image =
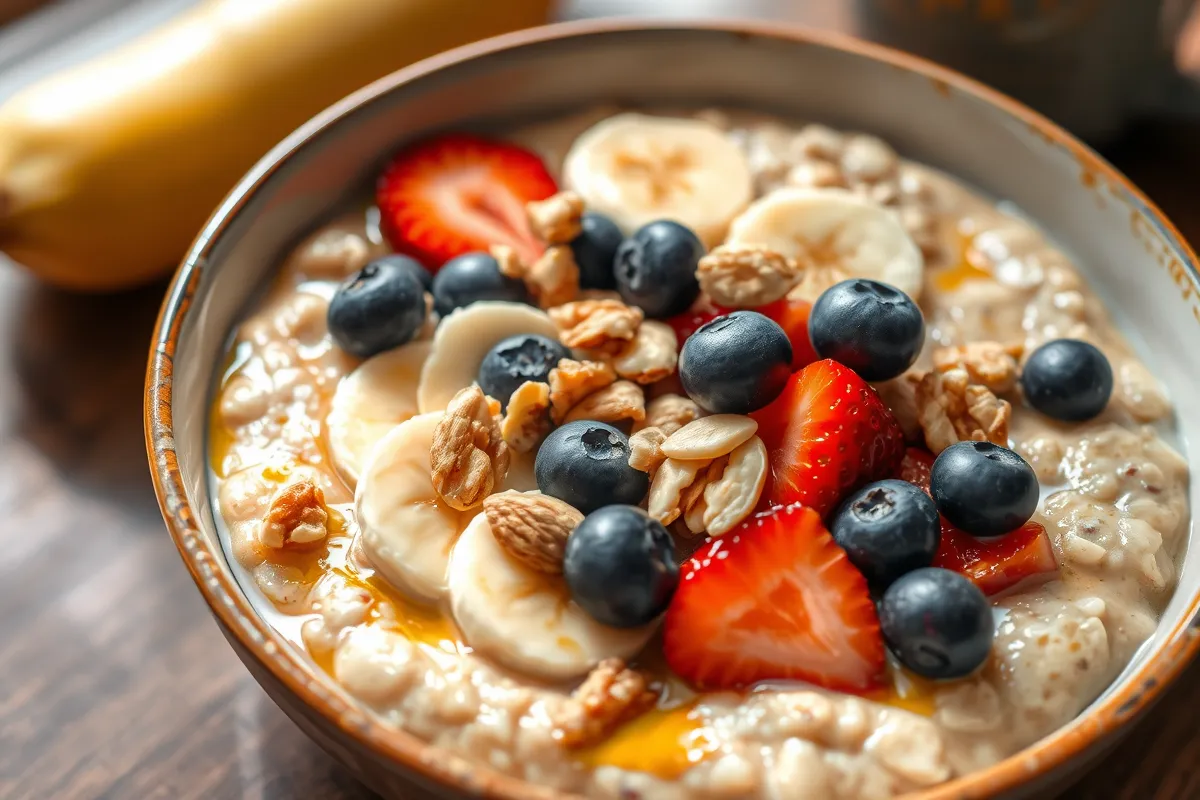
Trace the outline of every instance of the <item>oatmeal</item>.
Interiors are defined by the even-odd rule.
[[[1174,412],[1162,387],[1121,336],[1076,266],[1032,224],[870,135],[722,110],[654,116],[596,111],[510,132],[504,140],[436,136],[387,170],[372,214],[348,213],[315,232],[286,258],[268,295],[240,326],[211,414],[211,467],[231,553],[317,666],[383,720],[516,777],[593,797],[889,798],[984,768],[1068,723],[1112,682],[1152,633],[1174,586],[1189,520],[1186,461],[1164,440]]]

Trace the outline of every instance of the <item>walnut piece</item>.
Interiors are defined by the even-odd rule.
[[[611,366],[601,362],[562,359],[549,375],[551,415],[555,423],[561,423],[573,407],[590,394],[613,383],[617,378]]]
[[[512,490],[487,496],[483,502],[483,509],[494,537],[506,553],[529,568],[547,574],[561,574],[563,553],[568,536],[583,519],[582,513],[563,501],[548,495],[532,492],[523,493]]]
[[[565,246],[551,246],[530,267],[524,279],[527,287],[543,309],[564,304],[574,300],[579,290],[580,273],[571,249]]]
[[[570,191],[562,191],[542,201],[528,202],[525,207],[531,231],[536,237],[551,245],[567,244],[582,232],[581,219],[584,209],[584,202],[577,193]]]
[[[915,389],[920,424],[928,447],[935,455],[958,441],[987,441],[1007,447],[1009,421],[1011,413],[1011,404],[997,398],[987,387],[971,383],[967,369],[957,367],[945,372],[932,371],[923,376]]]
[[[329,515],[326,506],[323,490],[311,480],[303,479],[286,484],[273,497],[259,531],[259,539],[266,546],[278,549],[290,546],[302,546],[321,541],[327,536]]]
[[[496,259],[501,273],[507,277],[519,280],[523,280],[528,270],[528,266],[521,259],[515,249],[507,245],[493,244],[489,249],[491,255]]]
[[[644,428],[655,427],[659,428],[668,436],[702,415],[701,411],[694,401],[677,394],[663,394],[651,401],[646,408],[646,417],[643,423],[634,426],[635,432]]]
[[[613,383],[586,396],[569,410],[563,421],[590,420],[613,423],[628,419],[636,423],[645,419],[644,395],[641,387],[629,381],[621,380]]]
[[[995,341],[980,341],[954,347],[938,347],[933,352],[934,368],[943,373],[955,368],[966,369],[972,383],[984,386],[994,393],[1004,393],[1014,389],[1018,376],[1018,361],[1024,348],[1020,344],[1007,346]]]
[[[439,496],[454,509],[463,510],[479,505],[506,476],[510,458],[509,448],[502,436],[496,416],[498,405],[474,384],[459,391],[451,400],[434,431],[430,452],[433,485]]]
[[[619,376],[643,385],[650,384],[667,377],[675,371],[678,358],[678,343],[676,335],[671,326],[661,322],[647,320],[638,326],[634,339],[611,363]]]
[[[804,273],[797,262],[769,248],[755,245],[721,245],[700,259],[697,270],[697,275],[701,288],[709,298],[719,305],[736,308],[752,308],[768,304],[783,297],[801,281]]]
[[[640,309],[615,300],[583,300],[568,303],[549,309],[548,314],[562,332],[560,339],[567,347],[616,353],[624,349],[634,338],[645,314]]]
[[[514,391],[508,403],[506,413],[501,422],[500,429],[502,437],[512,450],[518,453],[527,453],[535,450],[549,432],[551,425],[548,411],[550,406],[550,386],[543,382],[525,381]]]
[[[656,700],[645,674],[628,668],[622,659],[607,659],[597,664],[585,680],[553,715],[556,739],[566,748],[576,748],[600,742],[618,725],[649,709]]]
[[[666,457],[661,448],[662,443],[666,440],[667,436],[660,428],[650,427],[633,434],[629,440],[630,454],[629,463],[632,468],[648,473],[652,479],[655,473]]]

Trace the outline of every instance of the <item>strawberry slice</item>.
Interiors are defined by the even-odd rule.
[[[703,325],[722,315],[729,313],[730,309],[715,305],[705,298],[701,298],[699,302],[688,310],[665,320],[675,331],[679,349],[681,351],[685,341]]]
[[[791,376],[781,395],[771,404],[751,415],[759,424],[758,434],[768,449],[771,471],[763,495],[768,506],[802,502],[824,516],[851,490],[871,481],[895,475],[904,454],[904,438],[897,422],[874,390],[850,369],[829,359],[812,363]]]
[[[763,314],[779,324],[786,333],[793,348],[792,370],[797,370],[815,361],[817,357],[808,334],[808,319],[813,305],[805,300],[784,298],[752,310]],[[687,338],[703,325],[719,316],[729,313],[735,309],[720,306],[704,298],[688,311],[665,320],[675,329],[680,350]]]
[[[544,245],[530,233],[524,207],[526,202],[544,199],[556,193],[558,187],[537,155],[514,145],[456,132],[414,143],[396,155],[380,177],[376,191],[383,231],[394,248],[419,260],[435,271],[447,260],[471,251],[486,251],[493,243],[512,246],[529,264],[544,252]]]
[[[1051,543],[1044,527],[1036,522],[1028,522],[1020,528],[996,539],[980,540],[957,528],[943,517],[941,521],[941,540],[932,565],[958,572],[972,581],[987,595],[991,596],[1008,590],[1019,584],[1026,585],[1052,578],[1059,570]],[[923,449],[910,446],[906,452],[899,473],[899,477],[929,492],[931,469],[935,456]]]
[[[795,505],[758,515],[721,538],[707,540],[683,567],[680,585],[668,609],[664,625],[664,653],[671,670],[701,689],[734,689],[769,680],[801,680],[840,691],[864,692],[878,686],[885,669],[885,648],[866,581],[827,532],[815,510]]]

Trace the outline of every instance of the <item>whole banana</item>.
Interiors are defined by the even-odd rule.
[[[316,112],[355,89],[406,64],[460,44],[545,21],[551,0],[210,0],[112,53],[31,85],[0,106],[0,250],[47,281],[81,291],[114,289],[146,282],[173,267],[218,202],[242,174],[277,141]]]

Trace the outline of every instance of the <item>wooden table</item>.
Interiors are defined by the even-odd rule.
[[[242,798],[264,800],[304,797],[348,800],[373,796],[298,731],[246,673],[217,630],[164,530],[149,482],[141,428],[141,395],[146,346],[163,288],[159,285],[114,297],[81,297],[41,287],[21,272],[0,268],[0,552],[0,799],[13,800]],[[1194,709],[1200,706],[1200,668],[1197,663],[1107,760],[1063,797],[1185,800],[1200,797],[1200,732]],[[1156,199],[1194,242],[1200,243],[1200,126],[1148,122],[1135,129],[1108,154]]]

